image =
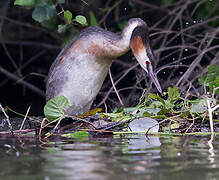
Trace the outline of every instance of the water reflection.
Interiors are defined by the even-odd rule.
[[[53,142],[43,147],[35,138],[15,139],[17,138],[0,138],[0,156],[1,160],[0,167],[0,177],[4,179],[93,179],[174,179],[217,179],[219,176],[219,161],[218,157],[219,145],[216,138],[213,143],[214,149],[210,149],[208,143],[209,137],[175,137],[141,136],[133,135],[133,136],[106,138],[98,138],[88,139],[81,141],[70,139],[64,139]]]

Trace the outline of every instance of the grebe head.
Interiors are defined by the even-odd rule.
[[[132,29],[132,31],[130,41],[130,47],[135,57],[141,66],[148,74],[158,90],[161,94],[162,90],[161,87],[156,76],[153,71],[152,63],[155,59],[153,52],[151,48],[149,37],[148,28],[147,24],[142,20],[139,18],[132,18],[134,19],[130,19],[128,23],[127,28]]]

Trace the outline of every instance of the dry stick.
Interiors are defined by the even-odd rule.
[[[115,86],[112,76],[111,70],[109,70],[109,74],[111,82],[115,91],[121,105],[124,106],[124,104],[121,99],[119,94]]]
[[[211,107],[210,103],[211,105],[209,98],[207,98],[206,102],[207,100],[208,109],[209,117],[210,125],[211,133],[214,134],[213,119],[213,111],[215,111],[218,107],[219,109],[219,105],[218,103],[215,107],[211,108]]]
[[[108,110],[107,105],[104,101],[105,113],[109,112],[106,110]]]
[[[136,65],[129,66],[131,67],[125,71],[123,71],[123,72],[118,74],[116,77],[118,77],[118,79],[115,83],[115,85],[121,81],[130,71],[131,70],[137,67],[138,65],[138,63],[134,64]],[[106,100],[108,98],[108,100],[111,99],[107,96],[110,96],[108,95],[112,92],[113,88],[112,86],[109,91],[108,91],[106,96],[104,92],[103,94],[105,95],[101,95],[105,97],[104,98],[97,106],[99,106],[103,104]],[[109,86],[108,84],[107,88]],[[105,84],[107,84],[106,82]],[[110,83],[111,85],[111,82]]]
[[[176,85],[176,86],[180,86],[178,85],[180,84],[183,79],[184,81],[188,79],[188,78],[194,70],[197,65],[198,64],[199,64],[202,59],[202,58],[205,54],[206,53],[209,51],[211,51],[211,50],[219,48],[219,45],[215,45],[217,46],[214,46],[210,48],[206,49],[200,53],[200,54],[192,63],[188,69],[178,81]]]
[[[195,12],[196,12],[196,11],[201,5],[202,4],[206,2],[206,0],[202,0],[196,4],[192,12],[191,13],[191,17],[193,17]]]
[[[185,82],[186,83],[187,83],[185,86],[181,87],[181,91],[185,91],[185,89],[189,86],[190,86],[191,83],[191,89],[195,92],[193,93],[197,95],[195,96],[200,96],[200,93],[195,86],[193,86],[190,80],[186,79]]]
[[[198,73],[195,77],[194,75],[194,78],[189,81],[193,84],[199,77],[200,77],[206,72],[208,67],[204,68],[199,68],[201,69],[200,72],[202,73]],[[216,59],[218,62],[217,53],[215,57],[211,62],[211,64],[215,64]],[[214,88],[213,91],[212,97],[214,97],[214,90],[217,88]]]
[[[218,91],[219,87],[217,87],[213,89],[212,98],[214,98],[216,91],[217,89]]]
[[[175,69],[172,71],[171,72],[167,80],[168,81],[170,81],[171,77],[175,76],[173,75],[176,74],[177,69]],[[181,41],[184,46],[185,43],[185,39],[184,35],[180,30],[180,35]],[[178,59],[180,59],[182,58],[184,49],[182,47],[179,52]],[[182,19],[183,18],[179,17],[180,27],[181,30],[183,27]],[[178,64],[180,64],[180,60],[178,60],[177,63]]]
[[[186,31],[185,30],[185,29],[183,29],[182,28],[181,33]],[[174,36],[171,41],[175,39],[177,37],[175,36]],[[190,29],[191,28],[193,28],[197,26],[198,25],[190,27],[189,28]],[[199,22],[198,26],[199,26],[203,23],[200,24]],[[189,29],[187,27],[186,30],[187,30]],[[209,21],[213,20],[211,19],[212,20],[207,20]],[[187,35],[186,34],[186,36],[187,36]],[[169,41],[168,40],[168,42],[169,42]]]
[[[11,62],[13,66],[17,71],[18,67],[13,58],[9,52],[4,41],[2,33],[2,29],[4,22],[4,18],[0,23],[0,41],[6,54]],[[18,74],[21,78],[22,76],[21,71],[18,70]]]
[[[180,86],[179,85],[183,79],[186,80],[184,79],[188,79],[188,78],[194,70],[197,65],[198,64],[199,64],[205,54],[206,53],[211,50],[214,49],[218,48],[217,47],[219,48],[219,46],[215,46],[208,48],[213,40],[213,38],[217,33],[218,30],[219,32],[219,27],[214,33],[214,35],[209,41],[206,47],[203,51],[199,52],[200,53],[197,57],[192,63],[185,73],[183,75],[179,80],[176,85],[176,86]],[[206,39],[208,37],[207,33],[204,39]],[[200,43],[200,45],[199,48],[201,45]]]
[[[163,12],[165,12],[169,14],[172,12],[168,9],[168,7],[170,5],[164,6],[164,8],[160,6],[157,6],[153,4],[148,3],[142,0],[130,0],[136,3],[137,4],[141,4],[139,5],[144,6],[151,9],[157,10]],[[178,12],[174,13],[174,14],[178,14],[176,13]]]
[[[7,40],[3,42],[6,44],[18,45],[20,44],[24,46],[35,46],[43,48],[55,49],[59,50],[61,49],[60,46],[58,46],[46,43],[35,42],[27,41],[13,41]]]
[[[193,120],[189,127],[186,129],[185,134],[187,133],[189,129],[193,126],[195,121]],[[192,132],[193,132],[193,131],[192,130]]]
[[[209,141],[208,142],[209,148],[208,152],[209,150],[210,156],[214,157],[212,156],[215,156],[215,154],[213,150],[214,150],[213,144],[212,143],[214,138],[214,134],[211,134],[211,137]]]
[[[156,52],[160,52],[169,50],[179,48],[179,49],[183,48],[187,48],[195,50],[199,49],[198,48],[194,46],[182,45],[173,45],[175,46],[164,47],[157,49]]]
[[[21,71],[21,70],[31,63],[37,59],[42,55],[47,52],[47,48],[46,50],[44,50],[38,53],[34,56],[29,59],[28,61],[23,64],[22,65],[22,66],[18,68],[14,73],[13,71],[13,74],[17,73],[17,70]],[[9,78],[6,78],[5,80],[0,83],[0,87],[4,85],[4,84],[8,82]]]
[[[131,63],[126,63],[126,62],[119,60],[113,60],[112,63],[116,63],[125,67],[124,70],[114,75],[114,79],[119,79],[124,73],[125,71],[126,73],[126,70],[134,66],[136,67],[138,64],[139,63],[134,63],[136,62],[129,64]],[[103,84],[102,89],[105,90],[103,89],[108,89],[109,86],[111,86],[111,80],[109,80]],[[137,67],[136,69],[135,67],[136,71],[138,71]],[[118,62],[120,61],[120,63]]]
[[[115,83],[115,85],[121,81],[121,79],[122,79],[132,70],[138,66],[138,64],[135,65],[126,70],[126,72],[124,72],[124,73]],[[106,100],[113,89],[113,87],[111,87],[109,91],[107,93],[104,98],[97,106],[97,107],[103,104]]]
[[[215,16],[211,18],[209,18],[209,19],[202,22],[197,23],[187,27],[182,30],[184,32],[189,30],[193,28],[195,28],[199,26],[208,24],[210,22],[218,19],[219,17],[219,16]],[[209,27],[208,25],[207,27]]]
[[[154,125],[149,128],[148,129],[145,134],[146,136],[148,134],[151,129],[160,124],[168,120],[169,119],[165,119],[163,120],[158,123]]]
[[[5,16],[0,16],[0,20],[1,19],[11,22],[10,23],[16,24],[14,25],[19,25],[32,29],[39,31],[40,31],[49,35],[54,38],[59,40],[62,41],[62,40],[61,36],[57,35],[59,34],[54,32],[54,31],[47,30],[44,28],[39,27],[41,26],[34,26],[29,23],[26,23],[15,20]]]
[[[156,27],[161,23],[167,18],[172,17],[169,15],[173,15],[175,16],[179,14],[178,11],[180,11],[182,5],[181,4],[177,4],[179,5],[176,5],[174,9],[172,10],[171,11],[166,9],[168,14],[165,16],[159,21],[152,26],[152,29],[156,29],[154,28]],[[181,16],[181,17],[185,19],[185,20],[192,21],[192,19],[188,17],[185,16],[184,17],[182,13]],[[156,42],[160,43],[158,42],[160,42],[162,37],[158,37],[156,40]],[[170,30],[169,26],[167,26],[170,32],[171,31],[173,30]],[[162,28],[161,31],[163,31]]]
[[[36,129],[27,129],[23,130],[19,131],[21,130],[15,130],[14,129],[13,134],[22,134],[20,133],[25,134],[31,132],[36,131]],[[4,132],[0,132],[0,135],[8,135],[12,132],[6,131],[2,131]]]
[[[186,8],[188,4],[188,2],[186,2],[180,10],[173,20],[172,20],[170,25],[168,26],[168,30],[171,30],[175,24],[178,19],[179,19],[183,12]],[[164,37],[163,41],[162,42],[161,47],[162,49],[165,45],[167,41],[168,35],[167,33]]]
[[[0,108],[3,113],[5,116],[8,123],[8,125],[12,134],[13,134],[13,129],[9,119],[9,117],[6,113],[4,109],[1,104],[0,102]]]
[[[21,125],[20,130],[19,128],[20,132],[23,128],[25,122],[28,114],[31,106],[29,106],[26,113]]]
[[[121,2],[121,0],[117,2],[107,11],[107,12],[104,16],[99,22],[100,25],[105,21],[107,17],[115,7],[117,7]]]
[[[53,127],[52,133],[50,133],[43,139],[45,139],[53,135],[55,132],[58,126],[63,119],[63,117],[61,117],[58,121],[54,128]]]
[[[37,87],[31,84],[26,81],[22,80],[20,81],[20,78],[16,76],[10,72],[1,67],[0,68],[0,73],[4,74],[5,75],[9,78],[16,81],[19,81],[18,83],[23,85],[30,89],[38,94],[42,96],[46,96],[45,95],[44,91],[43,91]]]

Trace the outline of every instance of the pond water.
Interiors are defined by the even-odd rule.
[[[128,179],[132,180],[147,179],[219,179],[219,142],[217,136],[213,143],[214,149],[211,149],[208,144],[209,136],[201,137],[151,136],[135,135],[120,137],[118,136],[107,138],[73,139],[57,139],[44,145],[34,138],[27,137],[25,138],[0,138],[0,179],[8,180],[9,179],[44,179],[46,180],[55,179]]]

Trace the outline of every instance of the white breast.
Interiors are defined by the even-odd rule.
[[[102,59],[100,60],[94,59],[97,57],[85,54],[84,55],[77,58],[69,65],[68,71],[66,71],[68,78],[68,80],[62,85],[66,88],[62,88],[60,95],[63,95],[68,98],[69,102],[69,106],[66,111],[70,114],[78,114],[83,113],[89,111],[93,101],[97,95],[109,70],[111,64],[111,60],[106,60]]]

